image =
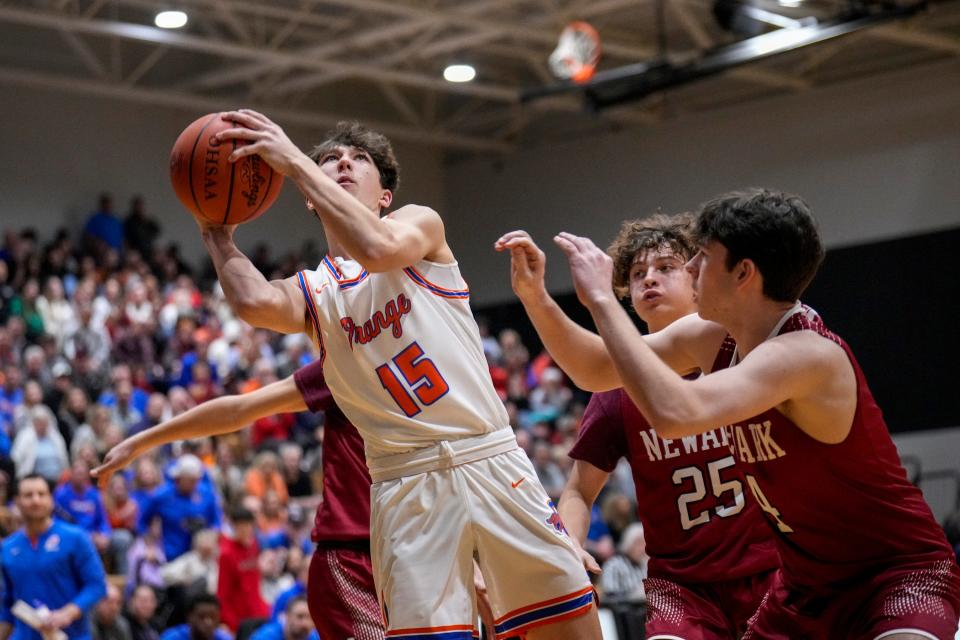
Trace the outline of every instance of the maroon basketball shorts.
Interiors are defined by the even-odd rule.
[[[383,640],[385,636],[385,627],[375,588],[369,550],[364,544],[353,547],[326,545],[320,543],[311,560],[307,590],[307,595],[310,612],[318,633],[323,640]]]
[[[696,584],[682,584],[661,578],[649,578],[644,581],[647,601],[646,636],[648,640],[732,640],[741,636],[769,588],[775,572],[771,571],[721,582]]]
[[[960,616],[960,569],[952,559],[889,568],[879,572],[860,583],[828,594],[800,594],[783,583],[782,574],[778,569],[770,592],[758,611],[742,640],[783,640],[799,638],[826,638],[841,640],[879,640],[898,633],[912,633],[931,640],[954,640]]]

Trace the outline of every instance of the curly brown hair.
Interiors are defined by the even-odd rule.
[[[668,248],[685,261],[691,259],[698,249],[693,234],[695,219],[691,213],[668,215],[659,212],[646,218],[625,221],[616,237],[606,251],[614,261],[613,285],[617,294],[622,297],[629,296],[630,271],[638,253],[653,249]]]
[[[379,172],[381,187],[389,190],[395,194],[399,186],[399,166],[388,138],[382,134],[368,128],[356,121],[343,121],[338,123],[335,129],[327,133],[327,139],[314,147],[307,156],[318,164],[324,155],[339,146],[355,147],[366,151],[371,157]]]

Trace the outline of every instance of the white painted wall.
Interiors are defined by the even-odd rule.
[[[476,158],[447,168],[448,229],[452,245],[465,267],[475,303],[491,303],[510,299],[507,258],[494,255],[490,246],[503,231],[526,227],[543,246],[561,229],[590,236],[605,247],[624,218],[645,216],[660,207],[669,212],[689,208],[722,191],[749,186],[767,186],[800,193],[810,202],[829,246],[852,244],[960,225],[960,60],[950,62],[681,118],[653,128],[637,128],[599,138],[523,150],[499,162]],[[561,253],[549,250],[548,285],[556,291],[572,289]]]
[[[544,244],[561,228],[588,235],[605,245],[624,218],[642,216],[662,206],[667,212],[693,207],[710,196],[737,186],[763,185],[799,192],[811,202],[830,246],[858,243],[960,225],[960,63],[953,61],[681,118],[653,128],[636,128],[601,137],[523,150],[498,160],[480,158],[445,166],[440,152],[434,148],[397,144],[404,171],[398,203],[416,202],[433,206],[444,214],[450,242],[460,259],[477,305],[510,300],[507,260],[491,251],[493,241],[504,231],[523,226]],[[179,241],[190,258],[204,255],[192,222],[178,204],[167,182],[166,165],[171,142],[196,113],[34,89],[3,87],[0,91],[0,229],[30,224],[51,230],[62,224],[81,225],[102,189],[112,191],[122,212],[133,193],[144,193],[150,210],[164,223],[165,239]],[[298,192],[289,185],[272,211],[237,233],[242,248],[267,238],[278,252],[299,244],[315,222],[304,216]],[[554,291],[571,289],[561,254],[549,248],[548,283]],[[323,132],[291,128],[291,137],[303,147],[313,143]]]
[[[149,212],[158,217],[163,227],[163,241],[177,240],[188,259],[205,257],[195,223],[178,202],[169,184],[167,171],[170,148],[182,129],[202,113],[40,90],[2,86],[0,96],[0,229],[35,226],[44,240],[59,226],[81,227],[103,190],[113,192],[117,211],[124,215],[132,194],[143,193]],[[278,201],[268,213],[238,230],[237,238],[241,248],[248,248],[260,241],[269,241],[276,257],[287,248],[300,247],[307,233],[315,233],[320,247],[325,246],[318,222],[306,212],[298,190],[288,182]],[[402,166],[402,180],[397,203],[418,202],[443,210],[442,153],[434,148],[398,143],[396,150]],[[319,141],[326,130],[288,129],[289,136],[304,149]]]
[[[906,466],[910,470],[909,458],[919,459],[924,476],[920,483],[926,498],[938,520],[942,521],[945,516],[956,508],[957,492],[960,488],[957,479],[943,474],[941,478],[930,477],[931,472],[951,471],[960,474],[960,426],[956,428],[902,433],[893,435],[893,439],[901,456],[908,458]]]

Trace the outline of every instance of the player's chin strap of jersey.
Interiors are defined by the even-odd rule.
[[[495,456],[518,448],[515,436],[511,428],[507,427],[479,436],[449,441],[440,441],[435,444],[408,452],[368,460],[372,483],[377,483],[440,469],[445,469]]]

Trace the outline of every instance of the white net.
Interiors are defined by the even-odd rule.
[[[576,82],[587,82],[593,75],[600,57],[600,41],[598,33],[589,23],[578,21],[569,24],[561,33],[557,47],[549,57],[549,65],[553,73],[559,78],[572,80]]]

